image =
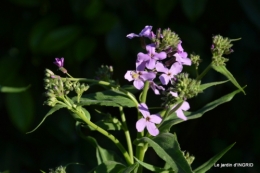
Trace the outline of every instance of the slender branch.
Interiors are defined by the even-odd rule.
[[[125,115],[123,109],[123,107],[119,107],[119,109],[121,117],[123,128],[125,135],[127,144],[128,150],[132,163],[134,162],[133,154],[132,143],[130,134],[128,128],[126,121]]]

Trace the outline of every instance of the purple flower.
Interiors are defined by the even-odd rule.
[[[137,88],[139,90],[143,88],[144,86],[144,81],[151,80],[152,80],[156,77],[155,73],[151,72],[141,71],[127,71],[124,77],[126,79],[129,81],[133,81],[134,79],[134,84],[135,88]]]
[[[184,50],[181,45],[182,41],[181,40],[177,46],[177,53],[174,54],[175,58],[176,56],[176,61],[181,63],[182,64],[191,66],[189,65],[191,65],[191,61],[187,56],[189,55],[185,52],[184,51]]]
[[[157,63],[156,65],[156,69],[158,72],[162,72],[165,74],[160,75],[159,80],[160,78],[160,80],[163,85],[167,85],[172,78],[174,78],[174,74],[175,75],[181,72],[182,70],[182,66],[179,62],[175,62],[171,67],[170,69],[166,68],[162,63]]]
[[[177,115],[177,117],[181,118],[179,119],[187,120],[187,118],[184,114],[183,111],[186,111],[190,109],[190,106],[188,102],[187,101],[183,101],[182,105],[175,111]],[[174,92],[169,92],[173,95],[171,96],[178,97],[178,94]],[[177,105],[172,108],[173,110]]]
[[[164,52],[156,53],[155,50],[155,44],[150,44],[146,46],[146,49],[148,53],[147,54],[141,53],[143,52],[138,53],[138,61],[140,62],[144,62],[142,61],[146,62],[146,68],[151,69],[155,68],[156,61],[158,60],[162,60],[166,58],[167,56],[168,55]]]
[[[158,85],[152,81],[150,81],[150,88],[152,88],[152,89],[156,95],[160,95],[159,89],[160,90],[165,90],[163,87]]]
[[[139,119],[136,123],[136,128],[138,132],[142,132],[144,129],[146,127],[149,133],[153,136],[155,136],[159,134],[159,130],[158,129],[155,125],[161,123],[162,119],[159,114],[150,115],[147,105],[144,103],[140,103],[138,106],[139,111],[142,113],[143,117],[144,118]]]
[[[61,58],[55,58],[55,60],[54,64],[56,65],[60,68],[64,66],[64,58],[63,57]]]
[[[138,34],[140,35],[134,34],[136,33],[131,33],[126,36],[127,38],[131,39],[135,37],[146,37],[150,38],[150,39],[155,37],[154,33],[150,30],[152,30],[152,26],[146,25],[148,26],[144,26],[146,27]]]

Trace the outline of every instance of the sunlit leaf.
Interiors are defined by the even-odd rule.
[[[190,166],[184,157],[183,153],[182,152],[178,143],[176,135],[175,135],[168,133],[160,133],[160,134],[152,139],[145,137],[138,139],[137,138],[137,142],[147,142],[154,150],[158,156],[162,159],[168,164],[170,165],[173,170],[174,171],[179,172],[192,173],[191,167]]]
[[[134,159],[141,165],[147,169],[154,172],[167,173],[174,173],[174,171],[168,170],[164,170],[166,169],[160,168],[155,166],[141,161],[136,158]]]
[[[200,85],[200,90],[202,90],[202,91],[212,86],[213,86],[225,83],[229,81],[230,80],[225,80],[227,81],[212,82],[203,84]]]
[[[231,100],[237,93],[241,92],[241,90],[235,90],[233,92],[223,96],[218,99],[207,104],[205,106],[198,110],[194,112],[186,112],[184,113],[188,120],[199,118],[205,113],[213,109],[218,106]],[[176,113],[173,113],[167,117],[166,118],[162,125],[159,128],[160,132],[169,132],[169,131],[172,126],[182,122],[184,122],[185,121],[181,119],[176,116]]]
[[[225,66],[220,66],[212,65],[212,67],[213,69],[227,77],[233,84],[245,94],[245,91],[243,89],[238,83],[234,77],[227,69]]]
[[[193,171],[196,173],[204,173],[210,169],[221,157],[235,145],[235,143],[229,146],[213,157],[202,165],[200,166]]]
[[[135,103],[130,99],[123,93],[119,91],[109,90],[106,91],[93,93],[91,94],[83,95],[80,100],[79,105],[87,106],[88,105],[99,105],[103,106],[124,107],[135,107]],[[76,97],[72,99],[74,100],[78,99]]]

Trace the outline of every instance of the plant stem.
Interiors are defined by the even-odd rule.
[[[206,69],[204,69],[204,71],[195,79],[197,80],[201,80],[207,73],[211,68],[212,64],[212,63],[208,65]]]
[[[119,107],[119,109],[121,117],[123,128],[125,135],[127,144],[128,150],[132,163],[134,162],[133,154],[132,143],[130,134],[128,128],[126,121],[125,115],[123,109],[123,107]]]
[[[141,161],[145,160],[144,159],[145,153],[148,147],[146,143],[144,146],[137,146],[136,149],[136,158],[140,160]],[[144,86],[140,101],[142,103],[146,103],[148,88],[149,90],[149,81],[146,81],[144,85]],[[144,136],[144,130],[143,132],[137,133],[137,138],[140,138]],[[142,167],[141,165],[138,169],[137,173],[142,173]],[[142,115],[139,110],[138,113],[138,119],[142,118]]]
[[[126,150],[117,138],[111,134],[109,133],[105,130],[93,123],[85,116],[81,114],[81,113],[77,111],[78,114],[83,121],[91,127],[93,128],[102,134],[107,137],[113,142],[115,143],[115,144],[119,149],[125,158],[126,161],[128,165],[129,165],[133,164],[133,160],[132,162],[131,158]]]

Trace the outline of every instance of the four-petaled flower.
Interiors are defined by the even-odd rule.
[[[181,40],[177,46],[177,52],[173,55],[176,57],[176,61],[182,64],[190,66],[192,62],[191,61],[187,56],[189,55],[185,52],[184,51],[184,50],[181,45],[182,41]]]
[[[60,68],[64,66],[64,58],[63,57],[61,58],[55,58],[55,60],[54,64],[56,65]]]
[[[160,52],[160,53],[155,52],[155,47],[156,49],[155,43],[154,45],[153,43],[148,45],[147,44],[146,49],[148,53],[147,54],[141,53],[143,52],[138,53],[138,62],[146,62],[146,68],[150,69],[154,69],[155,67],[156,61],[158,60],[162,60],[166,58],[167,56],[168,55],[164,52]]]
[[[138,106],[139,111],[142,113],[143,117],[144,118],[139,119],[136,123],[136,128],[138,132],[142,132],[144,129],[146,127],[149,133],[153,136],[155,136],[159,134],[159,130],[158,129],[155,125],[156,124],[160,124],[162,120],[162,119],[159,114],[156,114],[150,115],[147,105],[144,103],[140,103]]]
[[[190,109],[190,105],[189,104],[187,101],[183,101],[182,105],[175,111],[177,115],[177,117],[181,118],[179,119],[187,120],[187,118],[184,114],[183,111],[186,111]],[[178,94],[174,92],[170,91],[171,95],[175,97],[178,97]],[[173,109],[178,105],[176,105],[171,109]]]
[[[134,79],[134,84],[135,88],[137,88],[139,90],[143,88],[144,86],[144,81],[145,81],[149,80],[148,81],[152,80],[156,77],[155,73],[151,72],[141,71],[127,71],[124,77],[129,81],[133,81]]]
[[[171,67],[170,69],[166,68],[162,63],[157,63],[156,65],[156,69],[158,72],[162,72],[165,74],[160,75],[159,80],[160,78],[160,80],[163,85],[167,85],[168,84],[170,80],[174,78],[174,75],[176,75],[182,71],[182,66],[179,62],[175,62]]]
[[[154,33],[150,30],[152,30],[152,26],[147,25],[146,27],[145,25],[145,27],[138,35],[134,33],[131,33],[126,36],[127,38],[131,39],[135,37],[147,37],[151,39],[155,37]]]

